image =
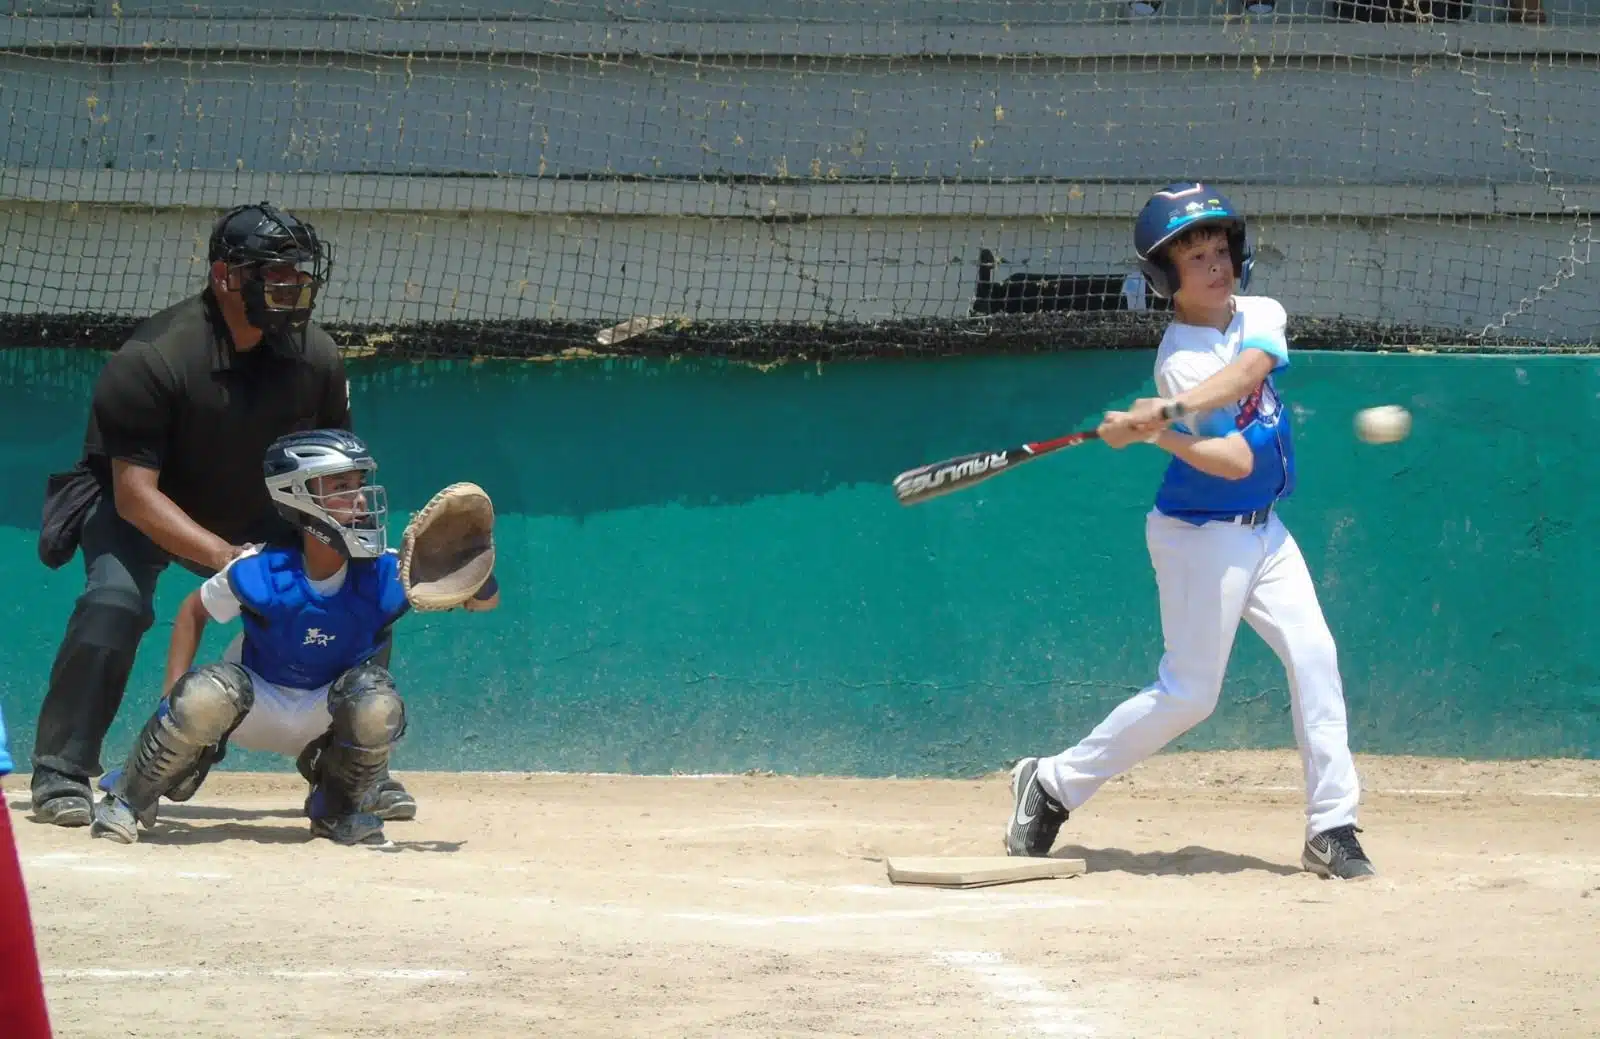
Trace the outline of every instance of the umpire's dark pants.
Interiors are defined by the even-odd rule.
[[[61,775],[83,782],[102,773],[100,757],[104,738],[119,709],[140,642],[153,623],[157,580],[174,558],[117,514],[111,494],[104,493],[85,518],[80,545],[87,579],[68,622],[51,671],[49,688],[39,715],[33,758],[33,790]],[[199,576],[209,576],[211,571],[186,561],[179,562]],[[149,699],[152,704],[159,698],[159,689]]]

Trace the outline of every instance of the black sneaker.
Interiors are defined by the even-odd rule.
[[[65,827],[87,826],[91,821],[92,795],[88,780],[62,774],[50,769],[36,767],[31,780],[31,805],[35,821]]]
[[[398,780],[388,777],[380,782],[376,790],[371,811],[384,821],[402,821],[414,819],[417,813],[417,802]]]
[[[1368,879],[1376,875],[1375,869],[1355,835],[1361,830],[1353,824],[1334,828],[1315,835],[1307,841],[1302,854],[1302,864],[1305,869],[1324,878],[1348,880]]]
[[[1007,854],[1011,856],[1044,857],[1048,855],[1062,825],[1068,818],[1068,811],[1045,791],[1037,779],[1038,758],[1030,757],[1020,760],[1012,771],[1013,813],[1007,827],[1005,842]]]
[[[338,816],[311,819],[310,827],[313,838],[326,838],[337,844],[350,846],[359,845],[381,845],[387,842],[383,829],[383,820],[371,813],[359,812]]]

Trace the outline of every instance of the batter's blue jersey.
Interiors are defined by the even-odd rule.
[[[1154,503],[1158,512],[1196,524],[1254,512],[1292,494],[1296,480],[1291,420],[1270,375],[1251,395],[1174,425],[1176,430],[1203,436],[1243,436],[1255,459],[1250,476],[1237,481],[1206,474],[1175,456],[1168,466]],[[1168,327],[1158,351],[1155,372],[1159,393],[1169,397],[1192,388],[1226,367],[1246,349],[1260,349],[1275,358],[1274,374],[1289,366],[1285,309],[1268,297],[1237,296],[1235,317],[1226,331],[1175,322]]]

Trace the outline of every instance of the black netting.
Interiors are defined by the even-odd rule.
[[[313,222],[336,249],[336,267],[317,316],[353,353],[394,357],[705,353],[762,360],[1151,346],[1164,314],[1132,258],[1131,219],[1151,190],[1197,177],[1223,187],[1252,217],[1258,260],[1251,289],[1284,301],[1297,347],[1572,350],[1594,346],[1600,321],[1592,213],[1600,198],[1600,0],[1498,0],[1494,3],[1172,0],[1157,4],[1032,0],[841,0],[773,5],[751,1],[347,3],[338,8],[123,1],[21,4],[0,25],[0,99],[9,119],[0,158],[0,345],[115,347],[141,317],[199,288],[210,221],[233,204],[268,199]]]

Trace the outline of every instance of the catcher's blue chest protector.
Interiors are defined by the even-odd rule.
[[[344,672],[374,656],[386,640],[388,627],[407,611],[408,604],[398,576],[398,561],[391,552],[371,560],[351,560],[340,590],[325,597],[312,586],[305,573],[299,550],[272,548],[236,561],[228,570],[230,587],[240,602],[244,636],[241,663],[272,684],[297,689],[320,689]]]

